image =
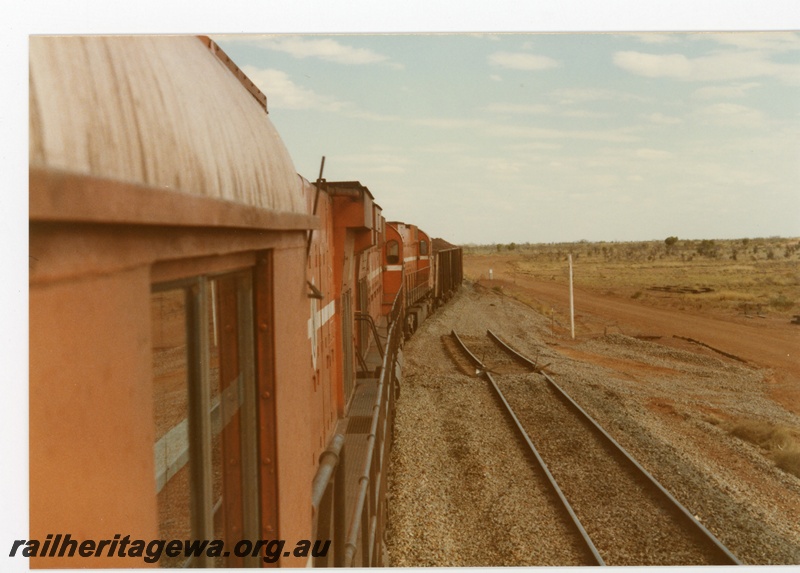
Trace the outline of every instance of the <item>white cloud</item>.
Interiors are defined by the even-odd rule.
[[[666,159],[672,156],[672,153],[664,150],[653,149],[649,148],[639,148],[634,151],[634,154],[637,158],[651,160],[649,159],[655,160]]]
[[[537,71],[551,69],[560,65],[557,61],[549,57],[526,53],[501,51],[493,53],[489,57],[489,62],[493,65],[505,68],[519,70],[535,70]]]
[[[322,95],[294,83],[286,72],[274,69],[261,69],[251,65],[244,65],[242,70],[260,90],[267,95],[269,109],[278,109],[309,110],[328,112],[338,112],[352,118],[377,122],[395,122],[401,120],[398,116],[383,114],[357,109],[355,105],[350,102],[343,102],[329,96]]]
[[[493,103],[488,105],[485,109],[489,113],[512,114],[535,114],[533,115],[549,113],[552,111],[550,106],[542,104],[522,104],[500,103]]]
[[[393,115],[387,115],[368,111],[356,110],[349,110],[345,113],[350,117],[357,119],[362,119],[370,121],[383,122],[393,122],[400,121],[400,117]]]
[[[349,167],[352,172],[360,172],[398,174],[406,172],[406,167],[412,163],[408,158],[398,153],[367,152],[369,153],[343,155],[335,157],[336,161]]]
[[[494,74],[493,74],[489,76],[491,80],[498,82],[504,81],[503,80],[503,78],[501,76]]]
[[[286,53],[301,59],[312,57],[340,64],[357,65],[362,65],[383,63],[398,68],[403,68],[402,64],[390,62],[388,57],[368,49],[352,47],[341,43],[333,39],[295,36],[287,37],[268,37],[257,39],[241,39],[249,43],[267,49]]]
[[[496,174],[505,175],[519,173],[525,165],[518,162],[511,161],[505,158],[486,158],[483,160],[484,168]]]
[[[446,141],[448,142],[432,143],[414,148],[416,152],[426,154],[443,154],[456,156],[463,155],[468,152],[471,147],[471,145],[463,141],[459,142],[452,140]]]
[[[723,45],[729,45],[747,49],[764,50],[775,52],[781,52],[795,50],[800,50],[800,35],[793,32],[735,32],[731,33],[717,33],[700,36],[712,39]]]
[[[298,109],[309,109],[321,111],[339,111],[348,105],[332,98],[318,94],[311,90],[299,86],[293,82],[285,72],[273,69],[261,69],[251,65],[244,65],[242,70],[260,90],[266,94],[269,108]]]
[[[664,44],[678,42],[678,37],[673,34],[668,34],[649,32],[644,33],[639,33],[625,34],[631,36],[643,43],[650,44]]]
[[[550,129],[517,125],[496,124],[487,126],[486,134],[497,137],[510,137],[540,139],[558,139],[596,141],[601,141],[617,143],[639,141],[639,137],[629,133],[624,129],[614,129],[593,131],[585,130],[568,130]]]
[[[363,166],[359,168],[359,172],[372,173],[402,174],[406,172],[405,168],[395,165],[369,165],[367,166]]]
[[[684,122],[684,120],[678,117],[670,116],[665,115],[659,112],[657,112],[650,114],[646,114],[641,117],[652,123],[663,125],[675,125],[680,124]]]
[[[555,143],[535,142],[525,142],[527,143],[514,144],[506,146],[506,149],[517,152],[525,152],[544,151],[561,149],[563,145]]]
[[[733,99],[745,97],[747,91],[761,85],[752,81],[751,83],[727,85],[728,86],[709,86],[698,89],[691,95],[698,99]]]
[[[703,108],[698,111],[701,117],[711,124],[726,127],[758,127],[763,126],[765,122],[765,118],[762,111],[738,104],[728,103],[717,103]]]
[[[605,118],[610,117],[610,113],[598,112],[590,110],[575,109],[569,110],[556,110],[552,106],[544,104],[524,104],[502,103],[491,103],[483,109],[488,113],[507,114],[530,115],[542,115],[547,114],[575,118]]]
[[[560,105],[568,105],[593,101],[648,101],[644,97],[634,94],[601,88],[566,88],[552,91],[550,96],[556,100]]]
[[[666,77],[685,78],[691,73],[692,65],[686,57],[680,54],[659,55],[630,51],[614,53],[613,61],[619,67],[633,73],[647,77]]]
[[[476,33],[469,33],[465,35],[494,42],[500,42],[501,38],[498,34],[492,33],[484,33],[478,32]]]
[[[632,51],[615,52],[613,62],[619,67],[634,74],[654,78],[671,78],[684,81],[721,81],[760,77],[773,77],[787,84],[800,85],[800,65],[774,62],[768,59],[767,54],[759,51],[745,52],[730,50],[690,59],[682,54],[654,54]]]
[[[597,112],[589,110],[583,110],[577,109],[575,110],[567,110],[560,113],[560,115],[564,117],[596,119],[605,118],[611,117],[611,114],[603,112]]]
[[[482,120],[476,119],[446,118],[438,118],[432,117],[430,118],[420,118],[412,120],[412,123],[423,126],[444,129],[476,128],[484,126],[486,124]]]
[[[800,35],[794,32],[757,31],[753,32],[722,32],[698,33],[688,36],[682,33],[662,33],[650,32],[625,34],[625,36],[632,37],[645,44],[657,44],[661,45],[675,43],[688,38],[694,40],[712,40],[722,45],[752,50],[764,50],[774,52],[781,52],[795,50],[800,50]]]

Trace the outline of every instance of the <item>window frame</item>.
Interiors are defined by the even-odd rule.
[[[419,247],[420,255],[423,256],[428,256],[429,254],[428,242],[424,239],[421,239],[419,243]]]
[[[155,264],[151,276],[151,294],[177,289],[184,290],[186,322],[185,327],[188,406],[190,476],[190,504],[192,539],[216,539],[214,528],[215,504],[213,488],[212,415],[211,408],[210,335],[209,323],[214,316],[213,304],[209,299],[215,279],[233,276],[235,288],[239,377],[244,377],[244,398],[240,408],[241,418],[239,433],[241,447],[239,469],[241,473],[239,502],[243,529],[237,539],[277,539],[276,419],[274,402],[273,295],[271,250],[224,258],[205,259],[177,261],[173,264]],[[186,559],[184,566],[215,567],[214,559],[203,556]],[[262,560],[258,556],[246,558],[238,565],[227,562],[226,566],[260,566]],[[219,501],[226,512],[224,494]]]
[[[400,242],[394,239],[386,240],[385,253],[386,251],[386,264],[391,265],[400,264]],[[390,248],[394,248],[395,252],[394,254],[390,254]]]

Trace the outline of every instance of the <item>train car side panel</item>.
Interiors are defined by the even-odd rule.
[[[75,539],[110,538],[121,530],[139,539],[158,538],[156,497],[153,492],[155,471],[153,457],[154,432],[150,348],[150,325],[147,311],[119,320],[119,308],[149,308],[149,269],[144,265],[124,272],[30,288],[30,453],[30,536],[37,540],[55,532],[69,532]],[[32,564],[54,567],[74,567],[74,558],[35,559]],[[120,565],[118,560],[101,557],[94,559],[98,566]]]
[[[310,439],[315,453],[314,464],[318,462],[318,455],[330,438],[341,410],[342,394],[342,376],[340,359],[338,325],[341,308],[338,289],[334,276],[334,267],[338,264],[333,247],[333,210],[331,198],[316,186],[304,181],[309,199],[309,212],[316,203],[316,213],[320,221],[320,228],[312,233],[307,264],[309,295],[308,343],[311,349],[310,359],[313,371],[310,383],[313,390],[309,408],[312,413],[310,419]]]
[[[296,543],[311,531],[311,515],[308,509],[308,491],[296,484],[310,484],[316,469],[316,444],[297,438],[308,433],[311,418],[320,416],[308,407],[312,400],[313,389],[310,383],[313,374],[307,351],[297,351],[308,348],[307,321],[298,321],[297,316],[307,315],[309,302],[306,285],[281,278],[276,270],[273,281],[280,287],[274,289],[275,401],[276,424],[274,436],[269,435],[269,426],[261,429],[261,440],[277,440],[276,459],[261,458],[262,488],[269,488],[272,474],[277,476],[278,510],[277,528],[270,532],[269,523],[262,515],[262,539],[275,539],[278,535],[289,543]],[[290,277],[305,276],[304,245],[297,249],[276,250],[273,254],[273,268]],[[281,565],[298,567],[307,564],[305,559],[288,557],[281,559]],[[261,408],[270,408],[270,401],[262,396]]]
[[[38,38],[31,41],[30,297],[31,303],[31,537],[45,539],[55,525],[83,539],[111,539],[120,531],[146,539],[308,538],[311,531],[308,487],[314,468],[310,443],[297,440],[308,428],[311,371],[307,335],[308,304],[305,265],[306,232],[317,225],[302,203],[302,190],[290,160],[262,106],[196,37],[142,38],[97,37],[80,39]],[[203,85],[214,95],[190,101],[195,116],[180,113],[186,103],[184,85]],[[95,141],[109,141],[97,162],[84,157],[86,133]],[[33,567],[74,565],[74,559],[54,557],[32,560]],[[132,566],[129,558],[97,557],[91,566]],[[138,95],[136,101],[120,97],[114,77]],[[210,565],[213,558],[201,557],[193,562],[161,562],[166,565]],[[104,90],[105,97],[63,97],[88,90]],[[248,126],[238,131],[213,128],[218,122]],[[258,161],[226,150],[246,148],[256,153]],[[306,559],[285,558],[282,564],[305,565]],[[141,113],[139,130],[125,121]],[[153,117],[177,122],[170,129]],[[105,74],[108,65],[124,73]],[[260,261],[265,253],[271,261],[265,268]]]
[[[394,224],[386,223],[386,239],[383,250],[383,289],[382,314],[388,315],[391,309],[395,298],[402,288],[403,280],[403,271],[404,267],[403,263],[404,243],[403,238]]]

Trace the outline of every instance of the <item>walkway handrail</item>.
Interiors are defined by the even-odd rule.
[[[395,364],[403,336],[402,326],[404,322],[402,305],[397,305],[402,296],[402,288],[396,299],[391,314],[398,313],[391,322],[374,404],[372,408],[372,417],[363,468],[359,478],[359,487],[350,517],[350,523],[344,551],[344,566],[349,567],[356,566],[360,538],[361,557],[359,566],[383,566],[382,543],[386,517],[384,511],[386,490],[385,469],[392,440],[394,417]]]
[[[334,566],[339,567],[343,565],[344,556],[345,522],[345,437],[341,421],[333,437],[325,451],[320,456],[319,468],[312,483],[312,505],[313,539],[330,539],[333,543]],[[330,565],[328,555],[319,558],[314,557],[314,567],[322,567]]]

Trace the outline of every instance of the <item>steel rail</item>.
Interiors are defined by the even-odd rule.
[[[733,565],[742,565],[741,561],[729,550],[701,523],[661,484],[642,466],[596,421],[546,373],[539,371],[553,388],[598,431],[601,435],[659,491],[663,494],[666,498],[699,532],[706,540],[710,541],[721,554]],[[492,331],[486,330],[489,337],[502,348],[529,364],[532,368],[536,369],[535,363],[517,351],[513,349],[501,340]]]
[[[597,565],[605,566],[605,562],[580,521],[566,497],[527,433],[500,389],[484,365],[468,348],[453,329],[450,333],[456,341],[469,357],[472,362],[480,369],[480,373],[488,380],[503,404],[507,413],[513,421],[518,431],[528,446],[548,480],[553,490],[556,494],[576,527]]]

